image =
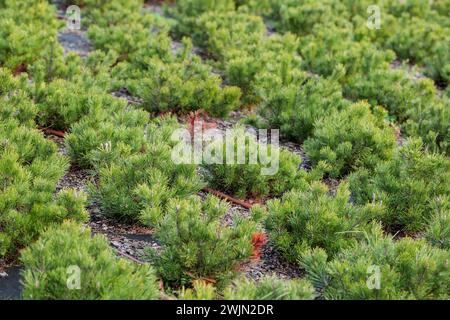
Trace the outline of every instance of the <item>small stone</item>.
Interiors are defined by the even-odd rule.
[[[119,248],[121,245],[118,241],[112,241],[111,244],[115,247]]]

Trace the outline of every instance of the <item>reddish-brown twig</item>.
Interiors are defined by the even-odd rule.
[[[210,193],[218,197],[223,199],[241,206],[247,209],[251,209],[252,208],[252,204],[247,202],[246,201],[234,198],[226,194],[216,190],[211,189],[211,188],[206,187],[202,190],[208,193]]]
[[[65,132],[58,130],[56,130],[48,128],[45,128],[41,130],[46,134],[51,135],[52,135],[64,138],[65,136]]]

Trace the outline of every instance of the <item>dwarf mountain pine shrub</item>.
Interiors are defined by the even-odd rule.
[[[401,59],[409,59],[413,62],[417,62],[426,66],[426,73],[435,79],[448,84],[450,77],[450,43],[449,33],[450,27],[444,27],[431,21],[427,21],[421,18],[405,15],[399,18],[399,26],[387,41],[387,47],[392,48]]]
[[[367,221],[376,218],[382,213],[380,206],[370,205],[363,207],[355,206],[349,203],[350,194],[347,184],[343,183],[339,186],[335,197],[331,196],[327,187],[319,181],[302,190],[294,190],[287,193],[280,199],[275,199],[268,202],[267,209],[260,207],[254,207],[253,211],[264,211],[267,216],[265,224],[269,234],[269,239],[288,261],[294,261],[304,252],[312,248],[318,247],[322,248],[332,256],[338,252],[341,248],[349,246],[356,239],[358,234],[363,230]]]
[[[0,120],[5,123],[11,119],[15,119],[22,125],[32,127],[36,126],[34,120],[37,114],[37,109],[34,103],[28,96],[26,92],[27,86],[27,80],[25,76],[13,77],[9,70],[0,68]]]
[[[17,119],[19,123],[25,126],[32,127],[36,126],[34,120],[37,114],[37,108],[30,98],[22,91],[18,91],[4,96],[0,96],[0,102],[1,106],[0,113],[0,119],[5,122],[11,119]]]
[[[222,81],[219,75],[213,74],[210,67],[202,63],[198,56],[194,56],[170,63],[165,63],[158,58],[144,55],[138,65],[132,63],[121,65],[125,70],[121,71],[124,86],[134,95],[142,99],[144,108],[150,112],[161,112],[174,111],[184,113],[200,109],[204,110],[215,116],[225,116],[231,111],[238,107],[241,94],[240,88],[227,86],[221,87]]]
[[[302,38],[300,44],[299,48],[301,55],[304,59],[304,66],[310,70],[323,76],[328,76],[333,74],[340,65],[344,66],[346,76],[341,81],[345,81],[346,77],[357,74],[362,74],[379,69],[388,69],[391,61],[395,58],[394,52],[387,50],[384,51],[378,50],[374,44],[367,41],[355,42],[352,37],[352,30],[351,26],[337,27],[331,23],[327,24],[319,25],[314,29],[314,33]]]
[[[443,249],[450,250],[450,201],[448,196],[444,196],[436,199],[432,205],[433,213],[427,226],[425,230],[424,235],[425,239],[430,243],[435,246]]]
[[[423,230],[430,221],[433,212],[432,207],[439,197],[448,197],[450,193],[450,161],[442,155],[425,152],[421,140],[409,140],[402,148],[396,151],[392,160],[379,163],[373,172],[363,169],[359,170],[350,176],[349,180],[353,198],[356,203],[378,202],[386,207],[385,214],[380,217],[381,221],[391,229],[412,232]]]
[[[175,33],[179,36],[192,34],[196,28],[197,18],[203,14],[211,11],[222,12],[234,11],[235,7],[235,4],[233,0],[182,0],[177,2],[175,6],[167,11],[172,17],[176,19],[178,23],[174,27]]]
[[[145,140],[141,146],[134,141],[130,148],[125,142],[118,141],[117,144],[108,143],[95,151],[93,155],[99,164],[97,186],[91,185],[90,190],[93,197],[98,201],[103,212],[109,216],[124,220],[138,220],[147,225],[153,225],[165,211],[165,205],[170,198],[183,197],[199,192],[203,185],[196,173],[196,165],[190,164],[176,164],[172,159],[172,149],[174,142],[170,140],[174,130],[180,127],[175,118],[158,119],[151,123],[138,135],[140,128],[136,132],[136,138],[140,140],[143,135]],[[127,129],[123,127],[123,135],[128,135]],[[140,149],[135,151],[133,144]]]
[[[301,85],[295,82],[281,87],[271,86],[277,90],[268,89],[267,94],[263,103],[263,109],[261,113],[267,118],[271,126],[276,128],[280,128],[281,134],[293,140],[302,142],[311,136],[313,132],[314,125],[317,120],[327,116],[335,111],[343,109],[350,104],[342,97],[342,89],[338,82],[330,78],[326,79],[319,77],[307,78]]]
[[[243,278],[235,280],[221,292],[218,292],[215,286],[200,280],[194,281],[192,288],[187,288],[183,287],[178,293],[178,299],[183,300],[212,300],[216,299],[233,300],[313,300],[316,296],[313,285],[307,280],[302,279],[286,280],[278,278],[275,276],[265,276],[257,281],[254,281]]]
[[[439,4],[445,3],[447,1],[436,1],[436,4],[430,2],[424,1],[406,1],[405,3],[397,2],[386,1],[382,4],[388,11],[390,13],[396,16],[402,16],[406,13],[412,17],[421,17],[425,18],[434,13],[433,12]]]
[[[432,82],[428,79],[422,79],[415,82],[402,70],[377,69],[370,72],[357,74],[350,78],[344,89],[344,94],[350,98],[355,99],[367,99],[373,106],[380,105],[384,106],[399,122],[405,121],[409,109],[417,109],[433,102],[436,98],[436,90]]]
[[[149,117],[148,113],[142,110],[129,108],[125,100],[111,98],[111,103],[105,108],[98,108],[90,112],[89,116],[83,117],[79,122],[75,123],[71,126],[71,132],[65,138],[65,142],[68,148],[68,152],[73,162],[83,168],[89,168],[96,167],[108,164],[119,157],[132,153],[142,151],[146,143],[145,134],[145,127],[149,121]]]
[[[56,44],[57,29],[61,26],[61,22],[54,18],[55,13],[54,7],[46,1],[40,0],[36,1],[32,0],[26,0],[22,1],[5,1],[5,8],[0,11],[0,66],[6,67],[14,72],[19,73],[24,71],[35,62],[46,57],[51,51],[55,57],[61,57],[63,52],[61,47]]]
[[[231,11],[224,12],[210,11],[200,16],[196,22],[197,25],[192,35],[194,42],[206,51],[209,55],[218,60],[226,59],[230,49],[239,49],[247,51],[251,48],[256,48],[263,40],[265,36],[266,28],[261,17],[239,12]]]
[[[434,10],[440,14],[444,15],[449,12],[450,8],[450,4],[448,1],[442,0],[444,1],[438,1],[431,3],[429,3],[433,10]]]
[[[265,276],[257,282],[246,279],[241,279],[236,281],[225,289],[224,296],[225,300],[313,300],[316,296],[316,294],[313,286],[309,281],[304,279],[286,280],[280,279],[274,276]]]
[[[259,75],[265,73],[283,73],[287,70],[293,70],[301,66],[301,60],[297,53],[298,39],[290,34],[283,36],[275,34],[267,38],[267,30],[261,17],[247,13],[246,10],[210,10],[197,17],[194,24],[190,26],[192,30],[189,34],[193,39],[194,43],[203,49],[208,56],[215,60],[214,65],[221,69],[230,83],[239,86],[243,91],[246,102],[251,103],[255,102],[257,92],[254,87]],[[284,75],[281,80],[287,81]],[[287,67],[282,65],[288,63]]]
[[[141,12],[143,1],[139,0],[133,0],[131,1],[105,1],[100,5],[88,5],[88,21],[90,24],[88,31],[88,36],[96,48],[104,51],[108,51],[112,50],[118,54],[120,60],[126,60],[135,56],[138,50],[146,47],[149,41],[159,33],[165,33],[168,28],[167,23],[156,15]]]
[[[197,280],[192,282],[192,288],[182,287],[177,294],[177,298],[180,300],[213,300],[218,299],[216,289],[213,285],[201,280]]]
[[[162,247],[161,253],[157,253],[152,249],[148,250],[149,257],[166,285],[172,286],[187,285],[191,284],[193,280],[208,279],[222,283],[231,278],[239,264],[250,258],[252,251],[252,234],[258,229],[256,224],[261,218],[257,215],[247,218],[235,216],[231,225],[225,225],[222,220],[229,208],[228,204],[210,195],[203,200],[195,196],[188,198],[171,200],[164,214],[155,225],[155,235]]]
[[[343,85],[345,96],[354,99],[368,99],[373,106],[381,105],[387,109],[391,115],[401,122],[409,121],[403,128],[408,135],[420,136],[429,147],[448,153],[447,137],[449,131],[447,105],[439,101],[432,81],[411,79],[404,71],[390,69],[389,64],[396,56],[389,50],[380,50],[373,45],[379,42],[384,42],[383,46],[390,47],[385,44],[396,32],[392,32],[392,28],[396,30],[409,29],[404,27],[405,23],[400,23],[398,18],[388,14],[384,14],[384,24],[390,24],[389,33],[384,32],[385,28],[370,30],[366,26],[366,11],[369,3],[346,2],[341,4],[334,1],[323,3],[305,3],[299,4],[294,1],[283,1],[271,5],[272,9],[271,17],[276,20],[285,22],[287,13],[292,13],[294,18],[302,22],[306,21],[313,28],[309,31],[310,35],[302,39],[299,49],[302,55],[306,67],[322,75],[329,75],[336,71],[336,62],[341,63],[344,68],[346,76],[340,79]],[[441,35],[424,39],[424,42],[437,43],[431,47],[440,48],[445,47]],[[444,48],[441,53],[436,55],[436,63],[441,65],[445,64],[446,53]],[[319,18],[326,17],[325,11],[334,17],[315,23],[314,13],[320,14]],[[349,24],[342,23],[344,17],[353,16]],[[386,7],[388,11],[393,10],[390,3],[382,3],[382,7]],[[304,11],[309,13],[306,18],[299,13]],[[437,58],[443,61],[438,63]],[[299,33],[298,29],[292,31]],[[427,8],[431,10],[428,4]]]
[[[288,34],[283,36],[278,35],[274,35],[270,37],[265,37],[260,41],[251,46],[243,47],[238,44],[226,51],[226,58],[223,63],[224,73],[226,77],[231,84],[239,86],[243,91],[244,97],[244,101],[250,105],[258,103],[270,97],[270,94],[278,92],[284,86],[291,85],[300,85],[307,77],[306,73],[300,69],[303,61],[297,52],[298,40],[294,35]]]
[[[85,299],[89,300],[98,299],[106,300],[129,299],[159,299],[159,293],[155,275],[153,269],[147,265],[140,266],[134,265],[130,262],[116,257],[104,236],[96,235],[92,238],[90,230],[81,225],[71,222],[64,222],[61,226],[51,228],[44,233],[38,241],[22,252],[21,259],[24,264],[23,279],[24,284],[23,299],[29,299],[76,300]]]
[[[56,184],[63,175],[68,165],[67,160],[57,154],[56,147],[53,143],[45,139],[39,131],[18,125],[15,121],[11,120],[0,127],[0,231],[0,257],[14,255],[20,249],[34,241],[47,227],[60,223],[65,219],[71,219],[83,222],[87,217],[87,213],[84,208],[85,196],[72,190],[63,190],[58,195],[54,195]]]
[[[447,155],[450,155],[450,98],[435,99],[436,100],[428,104],[421,105],[417,108],[410,109],[407,114],[409,118],[403,126],[404,129],[407,134],[414,137],[420,137],[429,149],[435,152],[441,152]]]
[[[95,112],[99,109],[106,109],[110,108],[114,110],[114,106],[110,105],[118,103],[118,99],[115,98],[106,93],[101,93],[99,89],[90,87],[90,89],[75,81],[69,81],[58,79],[48,84],[37,93],[37,105],[39,109],[39,114],[38,121],[41,125],[65,130],[69,129],[71,124],[75,123],[85,116]]]
[[[393,15],[383,12],[383,18],[382,25],[389,25],[389,28],[367,28],[368,16],[367,11],[370,5],[374,4],[367,1],[359,1],[361,2],[352,1],[353,3],[347,3],[352,16],[351,18],[351,22],[353,26],[353,39],[356,41],[369,41],[375,44],[377,44],[380,50],[385,49],[391,49],[386,44],[388,40],[392,35],[394,30],[396,30],[399,26],[399,19]],[[373,24],[377,20],[373,20],[369,23]]]
[[[374,106],[380,105],[384,107],[389,111],[389,115],[402,124],[404,130],[408,135],[421,137],[424,142],[430,147],[447,153],[450,152],[448,144],[450,132],[450,114],[449,110],[450,104],[449,100],[445,98],[440,98],[433,82],[429,79],[412,80],[403,70],[378,69],[364,74],[359,74],[352,76],[344,87],[344,94],[348,97],[354,99],[367,99]]]
[[[137,12],[130,15],[131,20],[125,24],[120,24],[121,21],[115,23],[119,23],[106,28],[99,25],[93,25],[88,28],[88,36],[95,48],[106,52],[111,51],[115,52],[118,56],[119,59],[123,60],[135,55],[138,50],[146,45],[150,34],[148,29],[149,27],[139,23],[141,15]],[[132,21],[135,19],[132,19],[137,17],[137,21]]]
[[[278,28],[284,31],[289,31],[303,35],[310,34],[316,25],[330,24],[339,25],[348,20],[348,15],[345,11],[345,9],[339,1],[327,0],[319,2],[312,0],[308,0],[300,2],[290,0],[272,1],[271,6],[273,11],[272,16],[276,19]]]
[[[379,225],[375,224],[364,239],[350,247],[344,248],[336,255],[335,259],[327,262],[327,255],[323,249],[315,249],[303,255],[300,259],[300,265],[307,271],[307,278],[311,280],[317,288],[321,289],[325,299],[448,299],[448,282],[449,274],[448,263],[450,256],[449,251],[432,247],[423,240],[414,240],[407,237],[395,242],[392,237],[384,235]]]
[[[239,88],[223,86],[220,76],[212,73],[212,68],[203,63],[199,57],[191,53],[192,45],[189,40],[183,40],[183,48],[179,50],[173,48],[172,41],[168,35],[168,28],[166,23],[160,21],[152,15],[148,14],[143,15],[130,11],[127,5],[120,2],[115,5],[105,4],[98,11],[94,10],[99,16],[104,11],[108,19],[101,17],[99,24],[91,26],[89,33],[96,47],[104,51],[113,51],[119,54],[117,67],[111,71],[117,80],[116,86],[127,88],[133,95],[142,99],[144,108],[151,112],[164,112],[169,111],[188,112],[193,110],[202,109],[214,115],[226,116],[230,111],[238,107],[241,94]],[[130,20],[125,19],[114,11],[130,14]],[[115,32],[109,31],[111,23]],[[109,10],[112,5],[113,10]]]
[[[36,176],[42,173],[40,165],[44,163],[56,163],[50,167],[46,175],[47,178],[55,182],[62,176],[67,165],[67,160],[57,154],[57,147],[53,142],[46,140],[41,132],[35,129],[20,125],[15,119],[9,119],[0,126],[1,149],[5,155],[9,151],[16,153],[18,158],[18,164],[27,165]],[[36,163],[36,169],[32,166]]]
[[[54,72],[55,77],[51,79],[46,79],[46,67],[42,60],[35,62],[29,70],[33,79],[32,83],[28,84],[27,76],[22,76],[16,83],[18,89],[8,95],[11,99],[11,103],[17,104],[16,100],[23,101],[22,95],[26,95],[36,103],[34,114],[37,122],[40,126],[64,130],[68,130],[71,125],[90,113],[102,108],[111,108],[117,100],[105,92],[111,89],[109,70],[113,57],[98,51],[93,53],[84,61],[74,53],[67,54],[62,61],[65,65]],[[30,113],[28,105],[24,100],[22,117]]]
[[[448,30],[449,26],[448,19],[442,15],[442,2],[434,7],[425,1],[410,1],[406,3],[387,1],[377,1],[377,6],[381,7],[383,14],[383,24],[389,25],[388,32],[386,27],[372,30],[366,27],[367,19],[367,8],[374,3],[367,1],[323,1],[319,3],[312,1],[301,2],[289,1],[275,1],[267,6],[271,8],[268,15],[274,20],[278,22],[277,26],[279,30],[305,34],[315,33],[319,27],[329,24],[339,27],[345,26],[350,30],[349,34],[355,42],[369,39],[383,48],[394,50],[400,59],[408,59],[412,62],[425,66],[425,72],[434,79],[441,82],[448,83],[448,51]],[[345,23],[352,22],[352,26]]]
[[[319,167],[310,174],[300,168],[302,160],[300,156],[266,142],[259,142],[253,134],[245,131],[243,127],[235,127],[232,134],[228,137],[211,142],[204,150],[204,154],[210,154],[212,158],[202,165],[205,179],[211,187],[241,198],[255,197],[278,196],[295,187],[304,187],[311,181],[320,179],[323,168]]]
[[[106,26],[108,25],[108,21],[127,20],[127,17],[123,15],[123,13],[127,14],[129,13],[136,12],[141,9],[144,2],[143,0],[116,0],[112,1],[106,0],[75,0],[72,2],[68,0],[64,0],[68,5],[73,4],[83,7],[87,21],[88,26],[94,23]],[[107,16],[107,14],[113,15],[113,19]]]
[[[450,6],[444,1],[437,1],[436,4],[423,1],[410,1],[403,3],[388,1],[382,4],[385,8],[384,19],[390,26],[388,34],[384,31],[377,31],[376,34],[382,33],[383,37],[377,37],[374,39],[380,46],[394,50],[399,58],[417,64],[424,68],[423,72],[437,82],[445,85],[449,83],[450,75],[449,36],[450,24],[447,17],[443,12]],[[362,10],[363,12],[367,9],[363,6]]]
[[[178,1],[176,7],[173,8],[174,12],[182,15],[188,17],[193,17],[198,16],[206,12],[211,11],[224,12],[229,11],[233,11],[235,8],[235,0],[229,0],[221,1],[215,0],[182,0]]]
[[[259,102],[265,94],[265,90],[269,89],[276,92],[282,84],[298,83],[304,80],[305,74],[300,71],[301,59],[297,52],[299,43],[297,38],[291,34],[266,36],[267,30],[261,18],[244,12],[236,11],[221,12],[215,11],[210,11],[199,17],[193,33],[193,39],[196,45],[200,46],[211,58],[216,59],[214,63],[223,73],[228,82],[241,88],[243,95],[243,102],[250,105]]]
[[[73,92],[81,95],[80,100],[87,95],[96,93],[98,94],[107,92],[111,90],[114,84],[110,74],[110,69],[116,62],[117,58],[117,54],[113,52],[104,53],[98,50],[92,52],[86,57],[82,58],[75,52],[68,52],[65,56],[60,59],[56,60],[50,57],[36,61],[29,69],[29,73],[33,80],[29,88],[29,95],[37,102],[48,105],[52,100],[57,98],[59,93],[65,90],[71,102],[78,97],[73,97]],[[57,107],[51,105],[45,107],[55,111],[59,111]],[[66,106],[70,103],[62,99],[58,102]]]
[[[449,64],[450,56],[449,54],[450,50],[448,35],[450,28],[450,23],[445,30],[447,34],[447,39],[437,43],[433,50],[434,51],[431,56],[424,59],[424,63],[426,68],[425,73],[432,78],[437,82],[443,85],[448,86],[450,82],[450,62]]]
[[[329,174],[333,177],[338,177],[349,173],[359,167],[373,169],[378,162],[390,159],[396,144],[396,140],[394,131],[386,122],[386,112],[381,108],[375,108],[373,114],[369,105],[363,101],[352,105],[341,111],[332,113],[331,115],[317,120],[312,137],[305,141],[304,146],[305,151],[315,165],[321,161],[329,164],[330,169]]]

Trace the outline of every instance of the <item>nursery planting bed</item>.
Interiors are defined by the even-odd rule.
[[[118,299],[243,300],[276,299],[298,300],[327,299],[448,299],[450,244],[450,48],[449,1],[396,3],[382,0],[375,2],[382,14],[381,28],[371,28],[366,24],[369,1],[213,0],[150,1],[132,0],[25,1],[0,1],[0,36],[7,43],[0,53],[0,299]],[[173,140],[176,132],[191,135],[182,147],[192,147],[198,128],[233,137],[233,151],[243,151],[247,161],[255,150],[260,153],[256,164],[176,162],[174,151],[182,145]],[[75,30],[66,24],[69,4],[81,11],[81,29]],[[263,156],[279,156],[275,173],[264,175]],[[202,151],[229,148],[223,140],[201,141]],[[260,129],[279,129],[279,146],[261,134]]]
[[[151,236],[151,230],[142,230],[146,233],[138,233],[143,231],[137,226],[118,225],[113,221],[103,218],[94,202],[88,207],[91,217],[89,225],[95,233],[105,234],[113,247],[122,253],[128,254],[137,259],[142,249],[150,244],[156,251],[159,246]],[[275,274],[286,279],[296,278],[300,273],[297,267],[287,262],[283,262],[280,256],[273,247],[269,244],[264,246],[260,261],[252,262],[245,266],[244,270],[247,276],[256,280],[267,274]],[[69,33],[60,32],[58,38],[65,52],[74,52],[82,56],[88,56],[91,46],[85,32]],[[60,182],[58,186],[85,190],[87,174],[81,170],[74,169],[74,171],[69,171]],[[245,118],[245,114],[238,111],[230,112],[228,120],[209,117],[201,119],[208,123],[213,123],[214,127],[224,132],[231,129],[241,120]],[[294,153],[298,154],[302,159],[302,168],[307,168],[308,160],[300,145],[285,140],[281,142],[281,146]],[[248,209],[232,201],[231,207],[224,217],[224,223],[230,224],[233,214],[248,216]],[[131,105],[139,103],[139,98],[133,97],[124,89],[111,93],[115,96],[125,98]],[[50,138],[57,141],[62,154],[67,154],[63,139],[54,136]],[[145,8],[162,15],[161,6],[148,4]],[[180,44],[174,40],[172,48],[179,48]],[[257,131],[257,127],[247,126],[249,130]],[[182,117],[178,120],[182,122],[187,121]],[[205,196],[204,192],[200,194],[201,198]],[[130,233],[126,234],[128,229],[132,229]],[[132,232],[137,228],[138,232]]]

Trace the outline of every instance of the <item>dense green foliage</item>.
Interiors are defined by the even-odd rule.
[[[426,74],[432,74],[435,81],[440,84],[445,83],[448,78],[448,26],[440,23],[446,19],[429,4],[418,5],[414,2],[404,6],[396,6],[384,1],[375,1],[381,8],[382,28],[372,30],[367,27],[368,7],[375,3],[350,1],[342,2],[336,0],[299,2],[290,0],[274,1],[235,1],[235,6],[231,5],[213,7],[202,5],[202,0],[179,1],[169,12],[178,21],[174,28],[176,34],[191,35],[195,43],[217,61],[214,65],[220,68],[229,82],[242,88],[245,102],[262,102],[261,112],[268,124],[280,128],[284,134],[301,142],[309,137],[314,121],[326,116],[326,111],[338,109],[345,103],[340,99],[341,94],[353,100],[366,99],[375,107],[381,104],[402,126],[402,130],[410,136],[420,136],[429,147],[448,153],[449,121],[449,100],[439,96],[431,80],[417,80],[406,70],[393,70],[391,65],[397,58],[411,58],[412,62],[420,60],[426,66]],[[325,79],[310,82],[307,73],[299,71],[300,68],[340,82],[341,87],[331,84]],[[278,34],[269,34],[268,28],[263,26],[260,15],[264,15],[283,37]],[[416,35],[412,26],[416,20],[421,26],[421,31]],[[330,100],[315,99],[315,92]],[[387,33],[385,25],[392,26],[394,31]],[[401,50],[408,51],[408,57],[402,56]],[[425,45],[412,46],[417,41]],[[427,14],[417,14],[423,9]],[[195,19],[191,16],[192,12],[196,13]],[[423,30],[432,31],[433,36]],[[284,39],[279,42],[272,39]]]
[[[145,145],[145,126],[149,120],[148,114],[144,111],[133,109],[128,109],[125,100],[114,99],[110,97],[111,102],[106,110],[102,108],[96,109],[90,112],[88,116],[83,117],[80,121],[72,124],[70,133],[66,136],[65,140],[71,160],[82,168],[90,168],[103,162],[108,163],[117,158],[124,152],[129,152],[136,153]]]
[[[341,112],[337,112],[319,120],[315,124],[315,128],[312,137],[305,141],[304,146],[306,153],[315,164],[322,160],[329,165],[331,177],[337,177],[346,174],[358,167],[362,167],[370,169],[374,168],[378,162],[390,159],[396,144],[394,131],[385,121],[386,113],[380,108],[375,109],[373,114],[370,110],[370,105],[364,103],[353,104]]]
[[[67,81],[62,79],[58,79],[48,84],[45,88],[41,88],[43,94],[37,93],[37,105],[39,109],[39,123],[44,126],[60,129],[67,130],[72,124],[77,122],[86,116],[91,116],[91,114],[102,108],[109,108],[113,109],[117,99],[114,98],[104,93],[99,93],[97,89],[90,90],[76,81]]]
[[[22,252],[21,260],[24,264],[23,278],[24,282],[23,298],[27,299],[86,300],[100,299],[105,300],[130,299],[145,300],[159,298],[159,291],[153,269],[149,265],[137,266],[126,260],[116,258],[105,237],[97,235],[91,238],[90,230],[76,223],[66,222],[59,227],[48,230],[38,241]]]
[[[310,282],[304,279],[288,280],[281,279],[274,276],[266,276],[256,281],[254,281],[243,278],[238,279],[224,289],[223,292],[217,292],[216,287],[203,281],[195,281],[192,288],[182,288],[178,294],[178,299],[185,300],[212,300],[220,298],[227,300],[313,300],[316,296],[315,290]]]
[[[224,295],[225,299],[230,300],[313,300],[316,296],[315,291],[310,282],[304,279],[296,280],[282,280],[273,276],[267,276],[256,282],[250,281],[245,279],[237,281],[226,289]]]
[[[440,21],[430,4],[425,1],[408,1],[403,5],[394,5],[394,1],[351,1],[343,2],[331,0],[318,3],[314,1],[307,1],[303,3],[288,0],[270,1],[271,12],[269,15],[278,22],[277,26],[282,30],[298,33],[308,29],[298,27],[304,24],[311,28],[301,40],[300,51],[308,68],[322,75],[330,75],[338,62],[345,66],[347,77],[343,83],[344,94],[353,98],[367,99],[375,105],[382,105],[401,122],[409,119],[409,123],[404,129],[408,134],[421,137],[428,144],[448,153],[449,151],[447,143],[450,117],[448,111],[449,101],[438,97],[435,88],[426,81],[411,79],[405,71],[391,70],[388,65],[396,58],[388,49],[393,49],[400,59],[404,58],[420,62],[426,66],[426,73],[430,75],[438,82],[448,82],[448,68],[449,36],[448,27],[440,26],[430,20]],[[367,27],[368,7],[375,4],[381,8],[381,28],[372,30]],[[414,17],[422,10],[427,13],[420,17]],[[343,23],[348,18],[352,23]]]
[[[165,215],[161,217],[155,227],[155,234],[162,246],[162,250],[159,254],[152,249],[148,250],[148,256],[167,285],[185,285],[196,279],[207,278],[222,282],[228,280],[233,274],[239,263],[249,259],[252,253],[252,235],[257,229],[256,222],[261,218],[255,215],[250,218],[234,217],[232,225],[224,225],[223,217],[229,208],[227,204],[211,195],[202,200],[197,197],[180,200],[174,200],[169,203]]]
[[[93,196],[99,203],[104,214],[124,220],[141,222],[148,225],[154,225],[165,212],[165,205],[169,199],[188,196],[199,191],[203,184],[196,174],[196,166],[189,164],[177,164],[172,161],[172,151],[173,143],[170,139],[174,130],[179,127],[174,118],[166,118],[149,123],[142,130],[138,128],[135,134],[126,127],[122,130],[124,135],[132,134],[142,145],[137,144],[134,150],[126,139],[121,142],[105,141],[94,154],[100,164],[98,171],[98,180],[97,185],[91,185],[91,192]],[[108,132],[106,127],[101,129],[104,133]],[[115,131],[114,135],[119,137],[120,132]],[[126,126],[126,121],[121,123]]]
[[[328,0],[318,2],[313,0],[300,2],[289,0],[276,1],[272,0],[260,1],[247,0],[242,1],[249,6],[251,11],[259,14],[263,14],[274,22],[279,30],[294,32],[304,36],[316,33],[324,24],[331,28],[345,28],[351,31],[347,38],[355,44],[371,42],[377,46],[376,50],[381,51],[388,49],[393,49],[400,59],[408,59],[424,66],[426,73],[438,81],[448,83],[449,77],[449,25],[448,18],[448,1],[388,1],[384,0],[370,1],[350,1]],[[376,6],[380,11],[380,28],[368,28],[367,23],[375,12],[370,10],[371,6]]]
[[[19,1],[7,0],[4,7],[0,12],[0,66],[8,68],[15,72],[20,72],[26,70],[32,66],[32,64],[41,59],[55,58],[55,56],[62,56],[62,49],[55,43],[57,30],[61,25],[59,21],[54,19],[55,9],[43,0],[36,1],[32,0]],[[42,28],[43,24],[47,27]]]
[[[71,190],[62,191],[55,198],[54,193],[56,184],[63,175],[67,168],[68,160],[57,154],[56,145],[45,139],[39,131],[19,125],[14,119],[3,123],[0,127],[0,228],[0,257],[13,254],[36,239],[46,228],[56,223],[60,223],[65,219],[72,219],[83,222],[88,216],[84,208],[85,196]]]
[[[314,183],[309,187],[303,190],[294,190],[286,194],[280,199],[271,200],[267,204],[267,212],[266,227],[269,232],[269,237],[277,249],[289,260],[294,261],[305,251],[311,248],[320,247],[331,255],[354,242],[358,233],[362,231],[367,221],[378,217],[382,212],[381,207],[370,204],[363,207],[355,206],[349,203],[350,193],[346,184],[340,185],[335,196],[329,195],[327,187],[321,183]],[[265,209],[256,206],[253,211],[258,212]]]
[[[429,153],[423,150],[423,144],[418,140],[411,140],[396,152],[392,160],[378,163],[373,173],[363,169],[350,176],[350,185],[353,195],[353,199],[358,203],[365,203],[370,201],[379,202],[386,207],[385,215],[381,219],[386,225],[396,230],[414,231],[423,230],[429,221],[436,201],[446,202],[448,207],[448,197],[450,193],[450,160],[442,155]]]
[[[327,262],[327,254],[321,249],[316,249],[304,254],[301,259],[301,265],[307,270],[307,277],[314,283],[316,287],[321,289],[325,298],[331,299],[448,299],[448,283],[449,271],[448,266],[449,252],[432,247],[422,240],[414,240],[410,238],[404,238],[395,242],[392,237],[383,235],[380,227],[375,225],[366,236],[364,240],[355,244],[351,247],[344,249],[332,260]]]
[[[54,143],[48,140],[37,129],[35,120],[39,115],[40,111],[33,98],[31,85],[27,74],[20,74],[27,71],[35,78],[36,84],[60,72],[68,72],[62,66],[62,48],[56,45],[56,32],[60,24],[54,17],[54,8],[45,1],[5,1],[4,8],[0,11],[2,40],[0,52],[0,65],[6,68],[0,69],[0,229],[0,259],[14,259],[19,251],[37,239],[47,228],[60,224],[66,219],[84,222],[87,218],[87,213],[84,207],[86,200],[85,194],[69,189],[63,190],[55,194],[57,184],[68,168],[68,159],[58,154],[57,147]],[[46,28],[42,28],[42,24],[46,24]]]
[[[10,74],[9,70],[1,68],[0,71],[0,102],[1,106],[0,113],[0,119],[2,122],[6,122],[11,119],[15,119],[24,126],[34,127],[35,124],[34,120],[37,114],[37,109],[34,103],[27,95],[26,77],[21,76],[19,77],[14,77]]]
[[[204,151],[204,162],[203,166],[205,179],[211,187],[242,198],[253,197],[259,198],[269,196],[278,196],[295,187],[304,187],[310,181],[321,178],[320,168],[310,173],[300,169],[301,157],[287,150],[262,142],[257,141],[253,134],[240,127],[235,127],[231,135],[210,143]],[[205,154],[211,154],[210,160],[205,159]]]
[[[446,196],[441,198],[437,198],[432,205],[433,213],[427,226],[425,232],[425,239],[434,246],[442,248],[448,250],[450,249],[450,202]]]
[[[134,95],[143,99],[143,107],[150,112],[158,112],[177,111],[183,113],[195,110],[201,109],[217,116],[225,116],[238,106],[239,100],[241,94],[239,89],[235,87],[229,87],[221,88],[221,80],[219,76],[212,73],[211,68],[201,63],[200,58],[196,56],[188,57],[170,63],[166,63],[157,58],[152,57],[149,53],[143,52],[141,57],[142,61],[136,61],[132,63],[125,63],[118,66],[120,77],[127,79],[120,82]],[[184,50],[191,50],[189,46]]]
[[[116,86],[126,87],[132,94],[142,99],[144,109],[153,112],[179,111],[184,112],[193,110],[202,109],[216,115],[226,116],[228,112],[238,107],[240,92],[239,88],[223,86],[220,77],[212,73],[212,69],[203,63],[199,57],[191,53],[192,46],[188,40],[184,41],[182,50],[174,49],[172,41],[168,35],[167,24],[149,13],[140,13],[138,9],[143,2],[139,0],[128,1],[104,2],[89,11],[92,22],[89,28],[89,36],[95,47],[106,52],[112,51],[118,54],[117,67],[112,71],[116,78],[117,82]]]
[[[449,1],[291,0],[171,0],[163,13],[139,0],[14,1],[0,0],[0,264],[16,261],[22,249],[24,299],[150,299],[167,298],[196,299],[448,299],[449,286],[450,130]],[[60,187],[72,182],[70,174],[80,169],[88,182],[89,204],[98,207],[105,217],[152,228],[156,246],[145,250],[152,265],[138,265],[116,258],[106,239],[92,234],[82,223],[88,218],[84,193]],[[230,124],[214,117],[229,116],[260,128],[279,129],[282,143],[294,153],[259,135],[248,136],[242,127],[234,131],[234,151],[243,150],[244,161],[257,160],[255,164],[206,162],[205,154],[229,150],[223,140],[203,141],[203,162],[181,163],[180,146],[195,147],[195,138],[179,143],[180,132],[193,133],[196,129],[193,122],[200,115],[206,128],[227,129]],[[264,274],[258,282],[247,280],[242,276],[259,259],[272,259],[272,249],[303,275],[299,279],[285,280]],[[75,38],[87,35],[93,50],[80,56],[63,45],[71,33],[55,15],[74,3],[82,8],[82,30]],[[207,193],[205,186],[259,204],[249,212],[235,209]],[[48,128],[65,131],[65,148],[50,141]],[[81,272],[80,290],[69,290],[70,283],[76,266]],[[376,4],[381,11],[381,28],[371,28],[373,9]]]
[[[325,79],[318,77],[312,77],[305,80],[305,82],[300,87],[295,83],[283,87],[279,89],[276,87],[269,91],[262,107],[262,113],[269,121],[271,125],[276,128],[280,127],[280,133],[296,141],[302,142],[312,135],[316,121],[327,117],[336,110],[341,110],[348,106],[349,102],[343,99],[341,87],[338,82],[331,78]]]

